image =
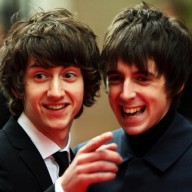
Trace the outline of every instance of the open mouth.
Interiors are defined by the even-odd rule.
[[[64,104],[60,105],[47,105],[43,106],[47,109],[52,110],[60,110],[68,106],[70,104]]]
[[[140,106],[142,107],[137,107],[126,109],[122,109],[123,116],[130,117],[135,117],[140,115],[145,111],[146,107],[144,106]]]

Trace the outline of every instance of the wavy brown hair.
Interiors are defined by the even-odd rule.
[[[45,12],[43,11],[23,20],[17,21],[13,24],[1,48],[0,55],[1,60],[0,69],[0,82],[2,91],[9,101],[9,108],[12,114],[17,116],[20,115],[23,110],[24,86],[24,77],[28,62],[31,57],[36,60],[40,67],[44,67],[48,68],[56,66],[68,66],[73,65],[80,68],[83,76],[84,84],[84,94],[83,105],[87,106],[92,106],[95,101],[95,97],[99,96],[100,82],[101,78],[97,69],[99,57],[99,51],[96,40],[96,36],[92,30],[86,25],[78,21],[74,17],[74,15],[67,10],[62,8],[58,8]],[[82,107],[76,117],[80,116],[83,110],[83,106]],[[20,97],[15,97],[15,91]]]

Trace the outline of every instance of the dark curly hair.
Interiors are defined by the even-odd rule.
[[[163,14],[159,9],[144,2],[132,8],[125,9],[116,16],[106,32],[101,57],[100,66],[105,82],[107,77],[107,71],[112,68],[116,68],[117,60],[120,59],[124,60],[128,65],[134,65],[139,69],[144,72],[148,70],[148,65],[147,61],[150,59],[154,60],[156,65],[157,69],[159,75],[164,75],[166,80],[165,86],[169,97],[173,99],[173,103],[177,103],[178,92],[186,82],[191,72],[192,64],[192,37],[190,33],[182,20],[178,18],[168,17]]]
[[[100,55],[96,40],[96,36],[92,30],[86,25],[77,21],[74,17],[74,15],[67,10],[62,8],[56,8],[46,12],[42,11],[26,19],[16,21],[12,26],[1,48],[0,56],[1,60],[0,69],[0,83],[2,91],[9,101],[9,108],[12,114],[18,116],[22,113],[23,109],[24,85],[24,76],[28,62],[30,57],[34,58],[41,67],[45,67],[47,68],[61,65],[66,66],[74,65],[80,68],[83,76],[84,84],[84,95],[83,104],[88,107],[93,105],[95,102],[95,97],[99,96],[100,82],[101,78],[97,68]],[[82,107],[76,117],[80,116],[83,110],[83,105]],[[18,99],[15,95],[15,92],[20,95]]]

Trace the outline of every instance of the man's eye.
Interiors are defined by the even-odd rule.
[[[148,82],[150,79],[148,77],[144,76],[140,76],[136,78],[137,81],[142,82]]]
[[[62,76],[65,78],[70,78],[68,79],[75,78],[77,76],[76,73],[72,72],[67,72],[69,73],[66,73]]]
[[[113,76],[109,76],[107,79],[108,83],[111,84],[115,84],[121,81],[122,79],[122,77],[118,75],[111,75]]]
[[[39,74],[35,74],[34,78],[35,76],[35,78],[40,80],[41,79],[45,79],[46,77],[46,75],[41,73],[37,73]]]

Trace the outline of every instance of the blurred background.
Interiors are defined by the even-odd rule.
[[[98,37],[98,43],[101,50],[105,31],[112,20],[116,14],[126,7],[134,6],[136,4],[142,2],[139,0],[110,0],[106,1],[102,0],[29,0],[0,0],[0,41],[2,40],[4,35],[9,29],[11,22],[11,16],[15,13],[19,11],[21,12],[21,16],[24,17],[28,14],[41,10],[41,9],[46,10],[56,7],[63,7],[74,13],[79,20],[89,25],[94,31]],[[84,112],[80,118],[74,121],[73,126],[71,131],[72,139],[72,146],[73,148],[76,144],[89,139],[103,132],[113,130],[119,127],[119,125],[110,108],[103,84],[100,93],[101,97],[97,99],[97,103],[93,107],[84,109]],[[185,20],[188,27],[192,30],[192,0],[147,0],[146,2],[154,5],[159,7],[165,11],[169,15],[174,15],[179,16]],[[190,103],[192,99],[188,100],[184,99],[185,101],[181,110],[184,114],[188,112],[188,116],[192,117],[191,108],[190,113],[185,109],[189,109],[192,104]],[[192,93],[192,87],[190,82],[190,88]],[[189,93],[187,91],[186,95]]]

